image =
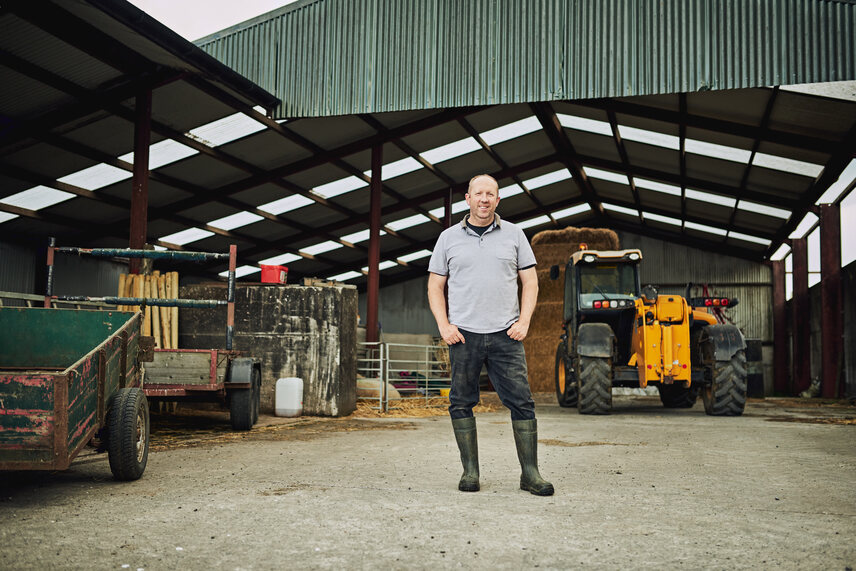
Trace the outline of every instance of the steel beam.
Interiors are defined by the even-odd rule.
[[[787,309],[785,285],[785,266],[783,260],[771,261],[772,277],[773,317],[773,384],[774,392],[781,395],[788,393],[789,380],[790,374],[788,369],[789,353],[787,343],[788,339],[787,324]]]
[[[366,320],[366,341],[370,343],[378,341],[378,307],[379,285],[380,241],[380,222],[382,185],[381,180],[382,164],[382,145],[372,147],[371,164],[370,207],[370,239],[368,263],[367,311]]]
[[[808,292],[808,275],[807,242],[806,238],[792,240],[793,271],[792,275],[793,285],[792,312],[792,349],[793,371],[791,393],[795,395],[809,387],[811,381],[810,312],[811,308]]]
[[[821,364],[822,374],[821,383],[822,397],[827,398],[838,398],[842,391],[841,374],[843,362],[843,311],[844,307],[841,284],[841,251],[840,204],[822,204],[820,208],[821,285]]]
[[[136,119],[134,133],[134,156],[130,213],[129,236],[129,249],[143,249],[145,245],[147,236],[148,182],[149,151],[151,134],[152,90],[145,90],[137,95],[135,109]],[[130,258],[129,273],[136,274],[140,272],[141,262],[140,258]]]

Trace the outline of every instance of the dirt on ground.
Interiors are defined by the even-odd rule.
[[[842,401],[787,399],[750,400],[742,417],[720,418],[706,416],[700,402],[692,409],[664,409],[656,396],[616,396],[611,416],[583,416],[557,405],[552,394],[536,395],[541,473],[557,488],[554,497],[536,497],[519,489],[519,470],[508,412],[489,396],[477,416],[481,491],[472,495],[456,490],[462,466],[443,404],[406,411],[337,418],[263,416],[251,432],[232,432],[226,412],[180,408],[176,414],[153,413],[151,447],[146,474],[135,482],[114,482],[105,455],[88,450],[64,472],[0,472],[0,569],[326,569],[571,568],[843,569],[856,567],[856,407]]]

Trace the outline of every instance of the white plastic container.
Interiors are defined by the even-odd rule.
[[[294,417],[302,415],[303,405],[303,379],[295,377],[277,379],[275,390],[275,412],[276,416],[289,417]]]

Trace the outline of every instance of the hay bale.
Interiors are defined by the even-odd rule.
[[[613,230],[600,228],[580,228],[568,227],[560,230],[548,230],[537,233],[533,238],[531,242],[532,245],[551,244],[559,243],[564,244],[577,244],[574,250],[578,249],[579,243],[586,243],[589,249],[606,250],[615,250],[619,248],[619,242],[617,234]]]
[[[552,392],[555,387],[554,377],[555,357],[556,349],[560,341],[559,336],[561,331],[557,329],[553,334],[548,335],[528,336],[524,341],[524,348],[526,352],[526,356],[530,387],[533,392]]]
[[[569,227],[564,229],[543,231],[535,235],[531,242],[538,264],[539,295],[537,304],[531,320],[528,336],[524,341],[531,391],[536,392],[551,392],[555,390],[555,353],[562,333],[565,266],[571,255],[578,250],[580,243],[586,243],[589,249],[600,250],[616,250],[620,248],[618,237],[614,231],[607,229]],[[559,265],[560,270],[559,280],[549,280],[549,269],[551,265]]]

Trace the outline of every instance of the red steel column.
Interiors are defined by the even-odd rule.
[[[784,394],[788,392],[789,376],[788,366],[787,325],[787,313],[785,285],[785,269],[783,260],[771,262],[772,271],[773,317],[773,370],[774,378],[773,387],[775,393]]]
[[[151,134],[152,93],[149,89],[137,95],[135,107],[134,156],[129,233],[129,247],[133,249],[142,249],[146,243],[147,231],[148,179],[149,149]],[[138,258],[131,258],[129,272],[135,274],[139,273],[142,260]]]
[[[843,302],[841,288],[841,254],[840,209],[839,204],[826,204],[820,206],[821,285],[821,320],[822,366],[821,396],[825,398],[839,398],[839,382],[841,365],[843,328]]]
[[[793,272],[792,326],[793,368],[792,394],[796,395],[809,387],[811,370],[810,365],[810,305],[808,291],[808,276],[807,243],[806,238],[792,240]]]
[[[378,342],[378,309],[379,287],[380,237],[381,193],[382,183],[381,179],[382,159],[382,146],[378,145],[372,148],[371,165],[370,206],[370,237],[368,259],[367,305],[366,328],[366,342]]]

